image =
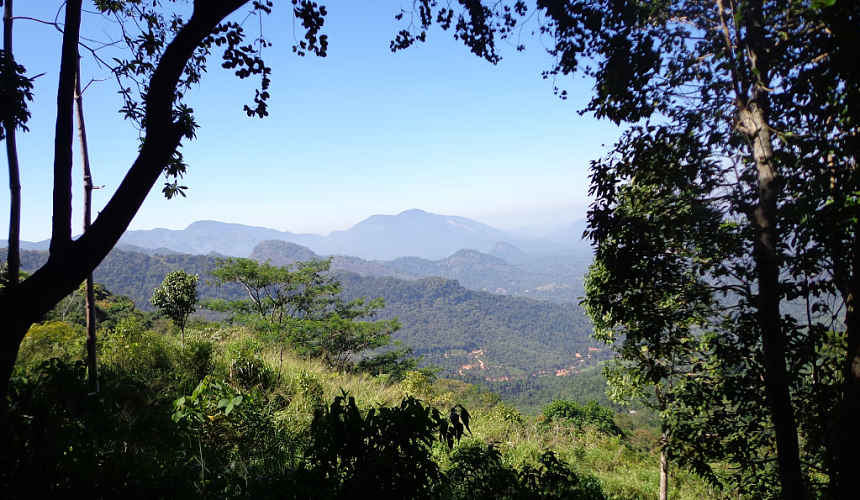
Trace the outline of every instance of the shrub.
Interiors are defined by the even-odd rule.
[[[20,347],[18,354],[18,366],[28,366],[33,367],[38,365],[42,362],[52,358],[57,358],[69,362],[80,357],[84,351],[84,339],[85,335],[82,329],[61,321],[45,321],[47,322],[31,326]]]
[[[229,377],[231,381],[242,387],[249,388],[257,386],[267,387],[272,379],[273,375],[272,371],[265,362],[262,355],[264,345],[258,340],[251,336],[243,336],[226,344],[225,355],[229,373]]]
[[[546,423],[557,422],[571,424],[581,430],[587,427],[592,427],[600,432],[610,435],[623,435],[623,431],[615,424],[612,410],[604,407],[593,400],[582,406],[575,401],[557,400],[543,407],[543,414]]]
[[[213,356],[215,352],[215,346],[211,341],[197,337],[192,337],[186,340],[185,346],[180,355],[180,362],[184,369],[195,375],[198,380],[210,373],[213,362]]]
[[[457,448],[452,455],[450,461],[451,465],[447,475],[450,482],[450,497],[480,500],[494,500],[514,497],[519,489],[518,473],[511,467],[503,465],[501,452],[493,444],[487,445],[473,441]]]
[[[451,456],[451,466],[447,475],[450,482],[450,497],[459,499],[514,500],[563,499],[568,500],[606,500],[598,481],[594,477],[577,474],[551,451],[547,451],[542,454],[536,467],[526,466],[518,471],[512,467],[503,463],[502,455],[493,444],[485,445],[473,442],[456,450]]]
[[[461,407],[452,410],[447,418],[434,408],[425,405],[413,397],[406,397],[399,406],[372,408],[365,413],[361,412],[354,398],[344,393],[335,399],[330,407],[316,410],[311,428],[312,443],[306,455],[308,462],[308,484],[316,493],[315,498],[325,498],[325,491],[331,498],[358,499],[378,497],[419,499],[435,497],[434,489],[443,478],[438,463],[433,459],[430,448],[437,441],[452,447],[455,439],[459,439],[468,428],[469,413]]]
[[[206,375],[190,395],[181,397],[174,401],[172,418],[186,438],[185,454],[188,471],[197,475],[198,490],[206,497],[224,498],[226,491],[234,498],[247,492],[250,480],[265,477],[282,468],[285,461],[284,437],[275,423],[271,410],[265,405],[261,394],[255,391],[235,391],[227,384]]]

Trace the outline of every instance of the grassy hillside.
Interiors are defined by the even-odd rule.
[[[24,342],[10,393],[7,435],[12,439],[0,454],[4,498],[363,498],[380,495],[390,498],[517,498],[656,499],[657,482],[656,436],[645,428],[607,431],[552,415],[528,416],[499,401],[499,396],[458,380],[432,380],[414,371],[396,385],[387,377],[331,372],[314,360],[302,359],[276,345],[263,343],[248,329],[198,321],[187,331],[184,346],[163,323],[159,334],[133,315],[100,332],[101,394],[91,394],[80,358],[84,347],[80,329],[64,322],[51,322],[33,327]],[[430,421],[436,407],[444,418],[457,403],[468,409],[470,431],[449,444],[438,440],[437,425],[451,427],[453,420]],[[672,478],[672,498],[677,500],[717,498],[700,479],[679,471]],[[396,427],[385,426],[391,417],[399,420]],[[405,399],[407,395],[419,397],[423,403]]]

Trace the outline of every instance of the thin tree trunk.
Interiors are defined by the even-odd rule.
[[[92,192],[94,188],[90,168],[85,124],[84,117],[81,83],[80,60],[79,56],[77,68],[75,90],[75,108],[77,119],[83,174],[84,198],[83,232],[86,233],[89,229],[91,221]],[[87,361],[89,381],[95,393],[99,392],[96,350],[96,324],[93,273],[91,272],[86,278],[86,293],[85,304],[87,335],[86,339],[87,349]]]
[[[664,428],[661,437],[660,473],[659,500],[668,500],[669,467],[667,453],[667,436]]]
[[[8,242],[8,287],[13,288],[18,284],[20,265],[20,222],[21,190],[16,139],[16,124],[11,106],[3,117],[6,136],[6,148],[9,171],[10,205],[10,216]],[[5,0],[3,21],[4,25],[4,31],[5,77],[7,88],[12,89],[14,85],[15,73],[15,64],[13,56],[13,39],[12,35],[13,21],[13,0]]]
[[[655,385],[655,390],[661,414],[661,430],[660,445],[661,449],[660,460],[659,485],[658,500],[668,500],[669,465],[668,462],[668,439],[667,424],[662,416],[667,408],[667,400],[662,391],[659,385]]]

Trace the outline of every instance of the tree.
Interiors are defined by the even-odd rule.
[[[860,271],[850,262],[856,207],[857,83],[844,63],[849,45],[841,23],[859,16],[857,4],[826,2],[689,2],[657,5],[646,2],[543,2],[558,64],[549,73],[564,74],[579,70],[578,58],[593,58],[595,65],[583,69],[597,80],[596,94],[587,109],[616,122],[641,123],[628,129],[607,158],[593,162],[591,193],[597,198],[589,213],[589,236],[597,247],[586,303],[603,338],[614,342],[646,383],[656,384],[674,373],[682,377],[674,392],[679,409],[669,431],[684,443],[687,464],[715,478],[707,460],[729,460],[740,465],[734,485],[752,497],[803,498],[811,494],[856,496],[856,444],[843,445],[819,422],[838,417],[837,406],[856,407],[856,394],[834,387],[839,374],[827,353],[841,350],[832,333],[852,344],[860,333],[853,326],[849,278]],[[675,356],[681,356],[680,372],[667,370]],[[856,357],[856,347],[843,352],[846,363]],[[844,415],[841,420],[847,436],[855,434]],[[827,401],[810,397],[813,393],[830,395]],[[816,479],[821,471],[829,477],[823,485]],[[847,384],[855,376],[842,369]]]
[[[16,128],[27,130],[25,125],[30,115],[26,102],[32,99],[32,82],[24,76],[25,70],[15,62],[13,55],[13,0],[6,0],[4,5],[0,0],[0,6],[4,6],[3,22],[4,39],[3,48],[0,52],[0,76],[3,82],[3,88],[0,92],[0,102],[4,111],[0,125],[0,140],[5,140],[9,170],[10,192],[10,222],[8,242],[8,249],[9,286],[14,287],[18,284],[18,273],[20,269],[20,208],[21,204],[20,193],[20,174],[17,151]]]
[[[860,276],[857,152],[860,147],[860,88],[855,50],[860,44],[860,3],[841,0],[677,1],[537,0],[539,29],[556,61],[543,75],[551,79],[580,72],[595,79],[595,94],[582,112],[630,126],[608,156],[593,163],[591,193],[596,199],[590,211],[588,235],[597,249],[587,304],[604,339],[614,342],[644,383],[656,386],[677,375],[670,432],[684,439],[686,460],[703,474],[713,474],[708,461],[727,460],[738,465],[732,484],[752,497],[804,498],[815,493],[853,499],[860,490],[860,428],[854,424],[860,412],[860,337],[855,302]],[[493,21],[477,37],[491,47],[494,34],[510,35],[512,17],[525,15],[525,2],[497,3],[464,2],[469,10]],[[417,2],[422,30],[436,22],[444,28],[467,29],[470,21],[429,0]],[[425,39],[423,30],[419,36],[403,35],[402,46]],[[677,371],[659,367],[678,358]]]
[[[82,164],[84,191],[84,199],[83,232],[88,231],[91,223],[93,180],[89,160],[88,145],[83,108],[83,94],[81,83],[80,61],[78,61],[75,80],[75,113],[77,117],[77,124]],[[96,310],[93,273],[89,273],[85,282],[86,304],[87,354],[88,375],[95,392],[99,393],[99,387],[97,371],[96,326]]]
[[[184,330],[190,315],[194,312],[199,301],[197,288],[198,276],[189,274],[181,269],[167,273],[161,285],[155,289],[151,299],[152,305],[162,310],[166,316],[170,319],[179,327],[183,344],[184,342]]]
[[[391,343],[390,334],[400,329],[398,319],[369,321],[384,304],[382,298],[366,301],[363,297],[346,303],[340,298],[341,288],[339,281],[329,274],[331,259],[316,259],[280,267],[243,258],[229,258],[222,261],[219,267],[211,272],[215,286],[231,283],[240,284],[248,293],[250,299],[237,301],[206,301],[206,308],[232,313],[233,319],[252,324],[261,332],[281,344],[281,361],[288,342],[305,354],[322,359],[333,369],[340,370],[353,366],[356,357],[364,352],[387,346]],[[378,369],[379,363],[368,363],[359,366]],[[387,364],[396,369],[398,365],[386,356]],[[406,357],[411,351],[400,350],[400,354]]]
[[[708,364],[715,376],[697,378],[681,399],[689,417],[678,425],[698,425],[698,435],[705,435],[706,422],[724,430],[690,447],[702,472],[708,472],[707,459],[741,460],[743,466],[734,478],[749,495],[804,498],[815,489],[853,498],[860,489],[858,456],[860,431],[849,423],[860,413],[860,373],[850,367],[860,364],[860,338],[853,302],[859,262],[854,237],[858,221],[856,167],[860,90],[852,55],[858,44],[858,3],[835,0],[737,2],[732,0],[667,2],[596,0],[537,0],[539,33],[551,39],[548,50],[556,62],[543,74],[550,79],[581,72],[595,79],[595,93],[583,112],[631,126],[607,158],[593,162],[591,194],[597,198],[589,214],[589,230],[604,277],[595,281],[588,299],[595,312],[623,301],[634,311],[607,316],[602,328],[625,350],[628,341],[655,348],[659,330],[677,340],[690,333],[710,339]],[[509,35],[514,15],[525,15],[525,3],[483,5],[466,1],[470,10],[492,20],[479,38],[492,47],[493,34]],[[810,400],[807,385],[839,385],[835,399],[846,440],[836,441],[815,433],[811,419],[837,418],[833,403]],[[680,298],[699,287],[696,282],[706,285],[689,309],[699,312],[675,327],[663,321],[674,285],[682,284]],[[435,22],[451,28],[453,13],[430,0],[417,2],[423,29]],[[831,363],[816,353],[842,349],[830,343],[835,336],[848,341],[841,370],[833,377]],[[642,194],[637,189],[653,190],[650,200],[665,200],[662,213],[629,201]],[[673,218],[674,202],[686,203],[700,216]],[[654,231],[661,235],[653,248],[641,250],[637,238]],[[675,275],[684,281],[659,281],[667,265],[677,255]],[[654,363],[666,357],[632,357],[631,362]],[[757,438],[745,433],[741,425],[764,430]],[[471,26],[461,15],[453,26],[456,31]],[[403,36],[404,47],[424,38]],[[819,470],[829,476],[825,484],[818,484]],[[785,309],[802,303],[806,306],[792,314]]]
[[[283,327],[292,319],[301,318],[311,320],[321,319],[325,311],[336,302],[339,291],[339,283],[326,272],[330,269],[331,260],[314,259],[307,262],[299,262],[286,266],[273,266],[269,262],[261,263],[251,259],[241,258],[229,258],[219,261],[218,267],[210,272],[213,285],[220,286],[226,283],[236,283],[247,291],[250,300],[242,301],[209,301],[206,306],[247,318],[247,314],[276,329]]]
[[[619,356],[604,367],[604,374],[609,382],[611,399],[620,403],[639,398],[661,415],[660,500],[668,499],[669,463],[671,449],[681,443],[670,443],[669,419],[677,407],[674,403],[676,387],[686,378],[700,376],[709,338],[698,333],[706,324],[712,302],[707,285],[687,266],[689,255],[674,233],[678,229],[677,219],[692,215],[691,205],[678,197],[653,196],[660,191],[651,183],[637,181],[619,204],[618,209],[633,220],[623,228],[629,233],[612,240],[618,245],[606,243],[598,249],[600,253],[587,275],[585,308],[594,325],[594,336],[612,345],[617,339],[617,325],[624,325],[624,340],[617,349]],[[618,279],[614,269],[627,264],[627,273],[634,274],[638,287],[632,288],[629,281]],[[680,165],[676,162],[660,161],[660,165]],[[646,212],[648,223],[643,223],[641,212]],[[662,189],[671,191],[673,187],[662,183]],[[684,176],[667,176],[659,178],[680,178]],[[645,260],[649,265],[636,265]]]

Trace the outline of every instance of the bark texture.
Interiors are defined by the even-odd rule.
[[[843,396],[841,408],[841,422],[842,440],[839,452],[839,467],[837,491],[839,500],[855,500],[860,492],[860,442],[860,386],[860,324],[858,324],[857,296],[860,291],[860,233],[860,227],[855,226],[852,253],[851,289],[846,301],[846,319],[847,351],[843,366]]]
[[[768,103],[767,86],[769,71],[769,54],[764,42],[765,34],[762,0],[749,3],[745,19],[746,36],[744,42],[751,73],[755,76],[748,95],[741,94],[738,100],[738,127],[748,140],[757,173],[758,205],[754,208],[751,221],[755,230],[753,253],[758,284],[757,309],[764,359],[766,395],[775,431],[780,480],[782,488],[781,497],[785,500],[800,500],[805,498],[805,488],[801,466],[796,421],[792,404],[786,368],[785,337],[781,325],[780,303],[781,299],[779,276],[780,268],[778,248],[779,242],[777,209],[780,192],[780,182],[775,165],[770,127],[767,116]]]

